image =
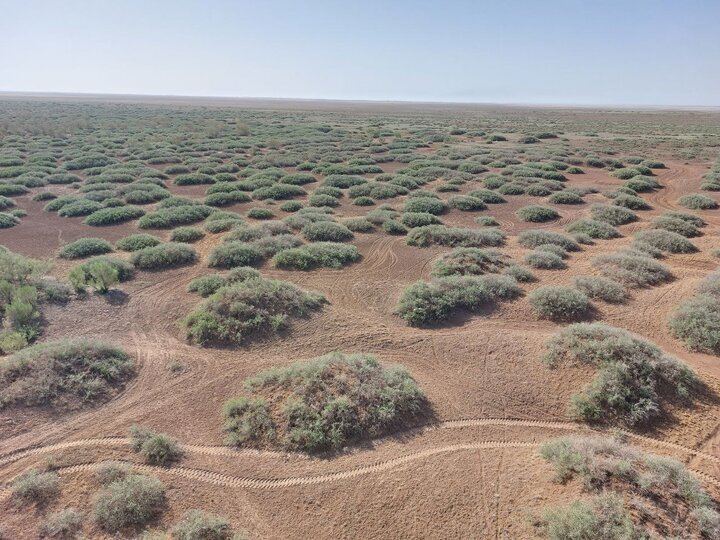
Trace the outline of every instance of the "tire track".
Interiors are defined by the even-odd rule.
[[[488,418],[483,419],[462,419],[446,421],[433,425],[422,426],[405,431],[402,435],[408,435],[414,433],[444,429],[458,429],[470,427],[495,426],[518,427],[535,427],[571,431],[584,431],[598,433],[610,433],[608,429],[594,429],[579,423],[534,420]],[[0,466],[8,464],[28,456],[40,455],[60,450],[83,447],[102,446],[121,446],[130,444],[130,439],[119,437],[102,437],[104,438],[83,439],[50,445],[23,449],[0,455]],[[181,445],[181,449],[187,452],[201,455],[234,457],[242,455],[251,456],[285,457],[287,453],[272,451],[264,451],[252,449],[236,449],[226,446]],[[660,440],[623,430],[613,430],[614,433],[652,445],[663,447],[679,451],[720,464],[720,457],[695,449],[674,443]],[[375,445],[392,440],[395,435],[391,435],[375,440]]]

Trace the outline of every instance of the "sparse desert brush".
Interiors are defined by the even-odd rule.
[[[265,200],[269,199],[276,200],[285,200],[303,196],[307,194],[303,188],[295,185],[281,183],[257,189],[252,192],[252,197],[257,200]]]
[[[713,354],[720,354],[720,297],[717,293],[720,288],[716,274],[710,279],[700,283],[699,294],[692,298],[683,302],[670,317],[668,324],[670,331],[674,336],[683,341],[688,349]]]
[[[18,477],[11,483],[11,497],[16,502],[23,505],[32,504],[45,505],[60,494],[60,484],[58,475],[54,472],[45,472],[35,469],[31,469]]]
[[[537,269],[543,269],[554,270],[566,268],[566,264],[561,256],[555,253],[545,250],[539,249],[535,249],[525,257],[525,262],[531,267]]]
[[[174,181],[175,184],[181,186],[190,185],[213,184],[216,180],[211,176],[207,174],[199,173],[185,173],[187,174],[182,174],[176,177]]]
[[[464,211],[479,211],[487,208],[486,204],[481,200],[472,196],[458,195],[449,198],[447,202],[450,207]]]
[[[639,243],[649,245],[663,252],[674,253],[692,253],[698,251],[696,246],[685,237],[677,233],[662,229],[650,229],[641,231],[635,234],[634,240]]]
[[[403,224],[395,219],[388,219],[382,222],[382,227],[385,232],[392,235],[404,235],[408,233],[408,228]]]
[[[521,232],[518,236],[518,243],[522,246],[528,248],[533,248],[545,244],[552,244],[557,245],[568,251],[579,251],[580,247],[574,239],[562,234],[549,231],[539,230],[530,230]]]
[[[718,203],[713,199],[707,196],[701,194],[693,193],[681,197],[678,201],[679,204],[687,208],[697,210],[709,210],[718,208]]]
[[[648,256],[628,253],[619,253],[597,257],[593,261],[593,266],[599,270],[603,276],[620,282],[631,287],[642,287],[659,284],[670,280],[672,276],[669,268]]]
[[[440,245],[452,247],[497,247],[503,244],[506,236],[500,231],[496,229],[482,229],[482,230],[448,227],[441,225],[430,225],[413,228],[409,233],[406,241],[408,245],[419,247],[426,247],[434,245]]]
[[[340,205],[340,201],[337,198],[327,194],[319,193],[318,194],[316,189],[315,191],[308,199],[308,204],[312,207],[335,207]]]
[[[205,236],[203,232],[199,229],[192,227],[177,227],[171,233],[170,238],[170,242],[192,243],[200,240]]]
[[[499,222],[494,217],[490,216],[480,216],[475,219],[475,223],[482,226],[495,227],[499,226]]]
[[[83,223],[93,226],[108,226],[128,222],[143,217],[146,211],[141,208],[132,206],[124,206],[122,207],[117,207],[105,208],[98,210],[87,216]]]
[[[77,292],[84,292],[87,286],[93,286],[98,293],[103,294],[107,293],[112,285],[116,284],[120,281],[118,268],[106,260],[98,258],[89,261],[80,267],[75,267],[69,274],[69,279],[73,286]]]
[[[15,406],[30,407],[52,405],[57,408],[76,408],[83,405],[105,401],[120,391],[135,372],[134,365],[130,357],[122,350],[99,341],[70,340],[50,342],[26,348],[0,361],[0,408]]]
[[[439,276],[460,275],[481,275],[487,273],[498,273],[506,266],[508,258],[500,252],[492,249],[470,248],[460,248],[455,248],[455,249],[436,262],[433,271],[433,275]]]
[[[334,268],[339,268],[360,259],[360,254],[355,246],[334,242],[313,242],[302,246],[281,251],[274,256],[272,260],[273,264],[279,268],[301,270],[309,270],[321,267]]]
[[[541,318],[545,318],[555,320],[572,320],[586,315],[591,310],[591,304],[587,296],[582,292],[578,290],[566,287],[558,286],[542,286],[532,291],[528,298],[530,304]]]
[[[642,198],[637,196],[624,193],[619,193],[613,200],[613,204],[617,206],[632,210],[648,210],[652,207]]]
[[[673,211],[669,212],[666,212],[656,219],[665,218],[674,219],[683,221],[699,229],[706,226],[708,224],[702,218],[694,214],[684,212]]]
[[[183,454],[178,443],[175,439],[164,434],[157,433],[149,429],[134,425],[130,427],[131,443],[132,449],[136,452],[142,455],[146,463],[153,465],[168,465],[180,459]]]
[[[447,204],[441,200],[426,196],[419,196],[417,197],[409,198],[404,207],[404,212],[421,213],[428,213],[436,215],[441,214],[447,210]]]
[[[529,222],[540,223],[554,220],[560,217],[557,211],[551,208],[537,205],[531,205],[522,208],[517,211],[517,215],[524,221]]]
[[[307,316],[321,309],[327,301],[322,294],[307,292],[290,283],[282,281],[256,277],[241,281],[220,289],[197,307],[181,323],[187,333],[188,339],[199,344],[218,343],[241,344],[247,339],[273,333],[289,325],[291,319]]]
[[[712,538],[720,518],[712,500],[701,484],[682,463],[671,458],[647,453],[616,439],[599,436],[576,436],[549,441],[540,448],[540,455],[555,467],[557,481],[565,482],[577,476],[586,491],[603,493],[584,503],[574,503],[567,507],[552,510],[545,515],[545,529],[555,538],[648,538],[650,529],[661,526],[673,537],[694,538]],[[686,519],[676,520],[672,516],[685,515]],[[642,513],[630,512],[634,508],[642,508]]]
[[[80,510],[70,507],[48,515],[40,527],[40,532],[44,537],[53,538],[75,538],[82,527],[83,514]]]
[[[204,204],[213,207],[221,207],[230,205],[250,202],[251,200],[250,196],[243,192],[235,190],[236,191],[218,192],[210,194],[205,197]]]
[[[265,220],[274,218],[275,216],[273,212],[270,209],[261,207],[253,207],[247,212],[247,216],[253,219],[261,220]]]
[[[100,262],[108,265],[114,269],[117,273],[117,279],[121,282],[127,281],[133,277],[135,270],[132,264],[122,259],[111,256],[97,256],[71,269],[69,275],[69,279],[71,283],[77,290],[82,291],[82,285],[91,284],[94,280],[92,269],[95,268],[96,263]],[[76,286],[81,284],[81,287]]]
[[[203,220],[216,210],[211,207],[197,204],[183,204],[185,205],[163,207],[145,215],[139,220],[138,225],[139,229],[167,229],[190,224],[196,223]]]
[[[252,444],[262,446],[275,444],[286,449],[313,452],[338,450],[353,440],[381,435],[392,428],[414,423],[426,406],[424,395],[408,372],[401,366],[383,367],[372,355],[332,353],[323,357],[264,372],[245,381],[245,389],[253,397],[239,397],[226,402],[224,411],[226,432],[230,443],[237,445]],[[272,397],[276,405],[271,407],[268,397]]]
[[[503,195],[516,196],[522,195],[526,193],[526,188],[522,185],[512,182],[514,183],[507,183],[502,185],[498,188],[498,192]]]
[[[58,215],[62,217],[73,217],[86,216],[104,208],[101,203],[85,199],[81,199],[65,205],[58,211]]]
[[[20,223],[20,220],[16,217],[8,213],[0,212],[0,229],[4,229],[12,227]]]
[[[105,461],[98,466],[95,472],[96,479],[101,486],[106,486],[116,481],[124,479],[132,473],[132,467],[129,463],[121,461]]]
[[[226,281],[224,276],[217,274],[212,274],[198,277],[193,279],[189,284],[187,290],[190,292],[194,292],[199,294],[203,297],[209,296],[225,285]]]
[[[550,196],[547,201],[553,204],[580,204],[585,203],[583,199],[578,193],[571,191],[558,191]]]
[[[172,529],[172,538],[179,540],[233,540],[238,537],[234,536],[232,528],[230,524],[226,519],[198,510],[189,510],[182,515],[179,521]]]
[[[157,478],[141,475],[131,475],[111,483],[98,493],[94,501],[94,517],[98,524],[104,529],[110,532],[116,532],[126,528],[143,526],[162,513],[166,504],[165,487]]]
[[[59,252],[59,257],[67,259],[75,259],[87,257],[95,255],[101,255],[113,251],[112,245],[107,241],[101,238],[81,238],[64,246]]]
[[[511,264],[504,269],[502,273],[511,277],[520,283],[529,283],[537,280],[530,270],[521,265],[517,264]]]
[[[159,270],[191,264],[197,261],[197,253],[193,248],[181,243],[168,242],[163,244],[138,250],[131,254],[130,261],[136,268],[144,270]]]
[[[367,219],[363,217],[358,217],[356,218],[348,218],[342,221],[341,224],[348,228],[350,231],[355,232],[363,233],[372,232],[375,228],[373,224]]]
[[[596,239],[611,239],[620,236],[618,230],[610,224],[604,221],[600,221],[592,219],[580,219],[568,225],[566,229],[568,232],[576,234],[585,234],[591,238]]]
[[[254,266],[259,264],[263,260],[263,256],[259,249],[247,243],[236,241],[229,241],[219,245],[211,252],[208,258],[208,266],[212,268],[232,268],[240,266]]]
[[[652,221],[652,228],[665,230],[674,233],[679,234],[687,238],[699,236],[700,232],[697,226],[692,222],[667,215],[662,215]]]
[[[421,326],[445,320],[452,316],[454,312],[461,309],[471,312],[476,312],[491,306],[501,300],[509,300],[521,295],[521,290],[514,279],[509,276],[489,275],[487,276],[449,276],[436,278],[429,282],[419,281],[407,287],[402,294],[397,310],[398,315],[414,326]]]
[[[468,197],[469,196],[475,199],[479,199],[486,204],[499,204],[507,202],[502,196],[495,192],[489,189],[480,189],[478,190],[474,190],[468,193]]]
[[[597,323],[577,323],[564,328],[549,341],[545,361],[553,368],[565,362],[573,364],[590,365],[599,368],[595,378],[578,394],[572,398],[572,409],[575,414],[587,421],[598,421],[611,422],[615,420],[631,425],[647,423],[661,415],[663,401],[671,398],[684,399],[690,396],[697,384],[697,379],[691,369],[677,359],[667,356],[656,346],[624,330]]]
[[[628,295],[627,291],[623,285],[611,279],[599,276],[579,276],[574,279],[574,286],[590,298],[596,299],[600,299],[609,303],[621,303],[627,300]]]
[[[148,234],[133,234],[116,241],[116,248],[125,251],[131,252],[148,247],[152,247],[158,245],[163,242],[158,238]]]
[[[343,242],[351,240],[354,235],[346,226],[341,224],[327,221],[320,221],[305,225],[302,230],[303,234],[307,240],[314,242]]]
[[[303,208],[303,204],[299,201],[287,201],[281,205],[280,208],[282,211],[290,213],[295,212]]]

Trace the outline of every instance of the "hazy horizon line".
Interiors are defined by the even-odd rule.
[[[677,110],[720,110],[720,105],[657,104],[647,103],[591,103],[531,102],[519,101],[515,102],[443,100],[383,99],[358,98],[304,97],[250,96],[215,95],[169,94],[119,93],[97,92],[37,91],[13,90],[0,90],[0,96],[29,97],[108,98],[142,98],[200,100],[204,99],[208,100],[239,101],[245,100],[252,101],[309,102],[344,103],[381,104],[434,105],[531,107],[554,108],[631,108]]]

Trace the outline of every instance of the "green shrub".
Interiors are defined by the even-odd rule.
[[[574,286],[590,298],[596,299],[600,299],[609,303],[621,303],[627,300],[628,296],[627,292],[623,285],[613,280],[599,276],[579,276],[574,279]]]
[[[4,196],[9,197],[19,196],[27,194],[30,190],[26,187],[21,185],[9,184],[0,184],[0,196]]]
[[[475,219],[475,221],[478,225],[485,226],[491,226],[489,227],[499,226],[499,223],[494,217],[490,216],[480,216]]]
[[[448,199],[448,205],[452,208],[464,211],[479,211],[487,208],[486,204],[481,200],[470,196],[456,195],[458,196],[453,196]]]
[[[354,199],[352,201],[354,205],[359,206],[371,206],[375,204],[375,202],[372,198],[363,196],[362,197],[358,197]]]
[[[10,228],[20,223],[20,220],[11,214],[0,212],[0,229]]]
[[[98,483],[102,486],[106,486],[116,481],[124,479],[131,474],[132,468],[130,464],[122,461],[107,461],[100,464],[95,473]]]
[[[164,434],[160,434],[148,429],[134,425],[130,427],[131,445],[134,451],[142,455],[146,463],[153,465],[166,466],[180,459],[182,452],[178,443],[176,440]]]
[[[456,310],[461,309],[471,312],[477,312],[499,301],[512,299],[520,295],[521,291],[514,279],[508,276],[489,275],[491,276],[450,276],[437,278],[429,282],[419,281],[407,287],[402,294],[397,311],[398,315],[414,326],[421,326],[448,319]]]
[[[153,247],[158,245],[163,242],[157,237],[147,234],[133,234],[116,241],[116,248],[121,250],[130,252],[149,247]]]
[[[480,230],[448,227],[441,225],[431,225],[413,228],[409,233],[406,241],[408,245],[419,247],[427,247],[433,245],[440,245],[452,247],[497,247],[504,243],[505,235],[500,231],[496,229],[486,229]]]
[[[694,224],[688,221],[666,215],[662,215],[652,221],[652,228],[665,230],[688,238],[697,236],[701,233]]]
[[[365,233],[374,231],[374,225],[370,221],[363,217],[358,217],[356,218],[348,218],[342,221],[342,225],[346,226],[350,231],[355,232]]]
[[[562,257],[555,253],[537,249],[529,253],[525,258],[525,262],[534,269],[563,269],[567,267]]]
[[[355,246],[332,242],[316,242],[295,248],[283,250],[275,255],[272,260],[274,265],[279,268],[302,270],[309,270],[321,267],[339,268],[360,259],[360,254]]]
[[[687,208],[697,210],[705,210],[718,208],[718,203],[709,197],[701,194],[694,193],[683,196],[677,200],[679,204]]]
[[[394,219],[386,219],[382,224],[383,230],[387,233],[393,235],[403,235],[408,233],[408,228],[404,225],[398,221]]]
[[[511,264],[504,269],[503,273],[513,278],[518,282],[523,283],[528,283],[537,280],[530,270],[520,265],[516,264]]]
[[[223,518],[197,510],[189,510],[182,515],[180,520],[172,529],[172,538],[179,540],[231,540],[234,538],[232,529],[230,523]]]
[[[701,295],[690,299],[682,303],[672,315],[668,323],[672,335],[683,341],[688,349],[713,354],[720,354],[720,300],[716,297]]]
[[[218,192],[210,194],[205,197],[204,204],[210,206],[215,207],[228,206],[234,204],[246,203],[251,201],[251,199],[246,193],[239,191],[231,191],[227,192]]]
[[[637,254],[619,253],[617,254],[600,256],[593,260],[593,266],[599,270],[604,276],[632,287],[641,287],[660,284],[671,279],[672,275],[667,267],[647,256]]]
[[[609,421],[617,419],[631,425],[645,423],[661,414],[661,399],[660,388],[672,389],[680,397],[687,397],[696,384],[696,377],[687,366],[678,360],[667,356],[656,346],[635,336],[624,330],[597,323],[592,324],[580,323],[565,327],[548,342],[548,350],[545,359],[552,368],[566,361],[575,364],[587,364],[599,368],[596,378],[572,399],[572,406],[575,414],[588,421]]]
[[[274,213],[270,209],[258,207],[253,207],[248,211],[247,216],[254,219],[261,220],[271,219],[274,217]]]
[[[303,204],[298,201],[287,201],[280,206],[280,209],[285,212],[296,212],[302,208],[303,208]]]
[[[144,217],[145,211],[141,208],[130,206],[125,206],[121,207],[114,207],[98,210],[89,215],[82,223],[92,226],[108,226],[123,223]]]
[[[197,228],[191,227],[180,227],[175,229],[171,232],[170,239],[171,242],[175,242],[190,243],[195,242],[201,239],[205,236],[203,232]]]
[[[613,200],[613,204],[617,206],[632,210],[648,210],[652,207],[643,199],[634,195],[624,194],[626,193],[619,193]]]
[[[263,261],[263,256],[259,249],[249,244],[235,241],[230,241],[217,246],[210,254],[208,258],[208,266],[212,268],[232,268],[240,266],[254,266],[259,264]]]
[[[44,537],[57,538],[76,538],[82,527],[83,513],[77,509],[69,507],[51,514],[44,520],[40,528],[40,532]]]
[[[95,201],[84,199],[80,199],[65,205],[58,211],[58,215],[62,217],[71,217],[86,216],[102,209],[103,205]]]
[[[530,304],[535,310],[541,318],[545,318],[555,320],[572,320],[586,315],[591,308],[591,304],[587,296],[581,291],[570,288],[559,286],[541,286],[531,292],[528,298]]]
[[[487,273],[498,273],[507,265],[507,257],[495,250],[475,248],[461,248],[454,248],[454,250],[435,263],[433,274],[437,276],[462,275],[481,275]]]
[[[604,204],[593,204],[590,208],[590,214],[595,221],[603,221],[612,225],[624,225],[637,219],[637,215],[630,210],[621,206],[611,206]]]
[[[413,422],[425,409],[424,395],[408,372],[400,366],[383,367],[372,355],[332,353],[306,362],[299,362],[283,368],[266,371],[246,381],[245,387],[255,398],[237,398],[225,403],[225,428],[230,442],[237,445],[274,442],[284,448],[309,452],[337,450],[356,439],[381,435],[393,427]],[[270,411],[265,404],[265,396],[281,401],[277,409]]]
[[[635,242],[649,245],[664,252],[675,253],[691,253],[697,251],[697,247],[681,235],[667,230],[659,229],[642,230],[634,235]]]
[[[188,173],[186,174],[182,174],[176,177],[174,181],[175,184],[181,186],[190,185],[213,184],[215,183],[215,179],[211,176],[207,174],[199,173]]]
[[[220,289],[191,312],[182,322],[190,340],[202,344],[210,342],[231,343],[241,343],[252,337],[276,331],[288,325],[291,318],[306,316],[320,309],[326,301],[325,297],[317,293],[308,293],[287,282],[256,277],[245,280]]]
[[[639,540],[645,537],[642,531],[635,526],[632,520],[630,512],[626,509],[622,497],[612,492],[595,496],[588,501],[575,501],[566,505],[546,510],[542,519],[545,536],[550,540],[604,540],[608,539]]]
[[[552,244],[557,245],[568,251],[580,251],[580,246],[571,238],[562,234],[549,231],[539,230],[530,230],[521,232],[518,236],[518,243],[522,246],[528,248],[533,248],[545,244]]]
[[[93,264],[100,261],[108,264],[117,271],[118,281],[123,282],[132,278],[134,274],[134,266],[125,260],[116,257],[106,256],[100,256],[91,259],[79,265],[72,269],[69,276],[71,283],[75,284],[75,280],[82,285],[92,282],[92,277],[90,271]]]
[[[100,526],[110,532],[115,532],[125,528],[144,526],[159,515],[166,505],[164,485],[156,478],[140,475],[130,475],[123,479],[111,483],[98,494],[94,501],[94,512],[95,518]]]
[[[107,293],[111,286],[119,282],[119,270],[112,264],[106,260],[98,259],[94,259],[86,263],[82,268],[78,268],[72,271],[70,275],[71,281],[74,287],[78,291],[83,291],[87,285],[95,288],[98,293],[103,294]]]
[[[60,492],[59,478],[57,474],[53,472],[42,472],[36,469],[31,469],[21,475],[11,483],[11,497],[17,502],[21,504],[34,504],[43,505],[47,503],[58,496]]]
[[[577,234],[585,234],[591,238],[596,239],[612,239],[620,236],[618,230],[610,224],[604,221],[600,221],[592,219],[581,219],[572,223],[566,227],[566,231]]]
[[[11,405],[68,407],[106,400],[115,395],[134,374],[133,361],[121,350],[101,342],[76,340],[72,341],[58,341],[32,346],[0,361],[0,408]]]
[[[517,215],[524,221],[529,222],[547,222],[558,218],[561,216],[552,208],[534,205],[521,208],[517,211]]]
[[[174,228],[183,225],[193,224],[203,220],[213,213],[214,209],[208,206],[193,204],[186,204],[178,206],[170,206],[161,208],[145,215],[139,220],[138,225],[139,229],[161,229]],[[171,200],[167,199],[164,202]]]
[[[584,203],[583,198],[578,194],[574,192],[570,191],[558,191],[549,197],[548,200],[551,204],[580,204]]]
[[[517,196],[525,194],[525,187],[519,184],[513,183],[507,183],[502,185],[498,188],[498,192],[503,195]]]
[[[225,278],[219,274],[208,275],[195,278],[188,284],[188,292],[195,292],[199,294],[203,297],[206,297],[214,293],[226,284]]]
[[[316,190],[308,199],[308,204],[313,207],[334,207],[339,206],[340,203],[337,198],[332,196],[320,193]]]
[[[507,202],[502,196],[495,192],[488,189],[481,189],[479,190],[475,190],[468,193],[468,196],[475,198],[480,200],[486,204],[499,204]]]
[[[282,183],[260,188],[253,191],[252,195],[254,199],[261,200],[265,200],[269,199],[276,200],[284,200],[306,195],[306,191],[302,187]]]
[[[407,200],[407,201],[404,207],[404,212],[417,213],[427,213],[435,215],[441,214],[447,210],[447,204],[441,200],[430,197],[415,197]]]
[[[135,267],[145,270],[156,270],[170,268],[194,263],[197,259],[197,254],[195,250],[185,244],[177,243],[165,243],[157,246],[145,248],[139,250],[132,253],[130,261]]]
[[[310,241],[344,242],[352,239],[354,235],[347,227],[341,224],[327,221],[308,223],[302,231],[306,239]]]
[[[59,253],[59,257],[67,259],[74,259],[88,257],[88,256],[105,254],[111,252],[113,249],[111,244],[105,240],[100,238],[81,238],[64,246]]]

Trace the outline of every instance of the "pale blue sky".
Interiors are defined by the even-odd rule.
[[[0,0],[0,90],[220,96],[577,104],[720,105],[720,0],[580,0],[410,1],[274,0],[240,1],[218,0]]]

